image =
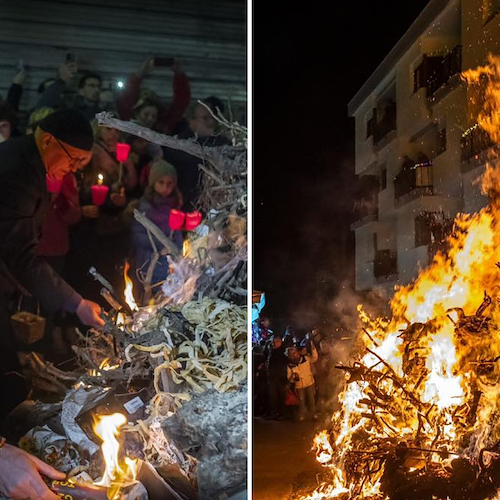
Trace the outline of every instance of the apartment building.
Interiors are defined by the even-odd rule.
[[[381,287],[392,293],[395,285],[410,283],[433,257],[458,212],[475,212],[487,203],[476,180],[484,169],[485,154],[490,144],[487,136],[476,124],[477,111],[472,107],[471,90],[459,75],[462,71],[485,64],[489,53],[500,54],[500,0],[432,0],[349,103],[348,110],[350,116],[355,118],[355,166],[357,176],[374,176],[378,181],[378,191],[375,197],[376,202],[367,205],[359,220],[352,225],[356,243],[356,289],[363,290]]]

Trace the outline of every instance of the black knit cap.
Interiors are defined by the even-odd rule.
[[[87,118],[81,112],[74,109],[61,109],[47,116],[39,123],[39,127],[45,131],[51,134],[58,139],[70,145],[79,149],[88,151],[92,150],[94,140],[92,128]]]

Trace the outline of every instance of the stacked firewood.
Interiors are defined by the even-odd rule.
[[[334,417],[331,428],[314,442],[319,460],[331,469],[332,477],[330,485],[342,483],[343,487],[330,494],[324,489],[325,494],[313,498],[362,498],[366,500],[447,500],[482,500],[494,497],[500,487],[500,421],[496,407],[500,370],[498,349],[496,345],[498,302],[485,293],[483,302],[474,315],[467,316],[462,309],[453,309],[446,312],[446,317],[409,325],[399,333],[402,371],[398,374],[391,364],[375,351],[380,347],[366,328],[360,345],[359,362],[335,367],[345,373],[347,387],[356,383],[364,393],[354,409],[343,401],[344,406]],[[460,404],[445,409],[424,397],[423,386],[431,371],[427,363],[429,353],[429,339],[440,330],[443,321],[451,322],[457,348],[457,362],[453,370],[466,379],[468,388]],[[372,355],[373,364],[361,361],[367,353]],[[378,323],[378,328],[389,327],[387,323]],[[347,434],[347,439],[338,438]]]

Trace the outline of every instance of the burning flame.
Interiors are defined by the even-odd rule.
[[[360,305],[358,309],[363,326],[361,351],[353,365],[345,368],[347,385],[339,397],[341,408],[332,416],[332,429],[319,433],[313,441],[319,463],[330,469],[331,480],[306,499],[336,498],[347,491],[349,498],[387,498],[380,489],[386,461],[397,442],[409,450],[405,464],[407,474],[418,474],[422,467],[432,464],[449,465],[449,455],[438,452],[443,449],[477,464],[480,451],[496,445],[500,431],[500,422],[496,413],[500,396],[498,381],[492,374],[500,374],[500,335],[500,272],[496,264],[500,259],[500,164],[498,158],[491,156],[482,179],[482,191],[490,196],[489,206],[474,214],[461,214],[456,218],[454,232],[447,240],[447,253],[438,253],[429,267],[410,285],[398,288],[391,302],[392,319],[370,318]],[[490,57],[486,67],[464,73],[471,95],[478,82],[486,82],[482,93],[472,99],[478,124],[488,133],[493,142],[500,143],[500,57]]]
[[[119,364],[111,365],[109,362],[109,358],[105,358],[100,364],[99,366],[99,370],[108,371],[114,370],[118,368],[120,366]]]
[[[95,484],[101,486],[111,487],[135,480],[137,469],[137,460],[133,460],[125,456],[124,463],[120,463],[119,451],[120,453],[120,445],[117,439],[120,427],[127,423],[126,416],[120,413],[114,413],[116,414],[99,416],[94,426],[94,431],[99,438],[103,441],[101,448],[105,464],[105,471],[101,480]]]
[[[186,238],[183,243],[183,247],[182,254],[183,258],[188,258],[191,252],[191,244],[189,240],[189,239]]]
[[[124,294],[126,302],[133,311],[138,310],[138,307],[135,301],[133,294],[133,283],[129,276],[128,277],[128,272],[130,268],[130,265],[127,261],[125,262],[124,271],[125,289]]]

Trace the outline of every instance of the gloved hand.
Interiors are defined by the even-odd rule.
[[[97,303],[84,299],[83,298],[76,310],[76,314],[82,323],[88,326],[99,328],[104,326],[105,322],[100,316],[101,311],[101,307]]]

